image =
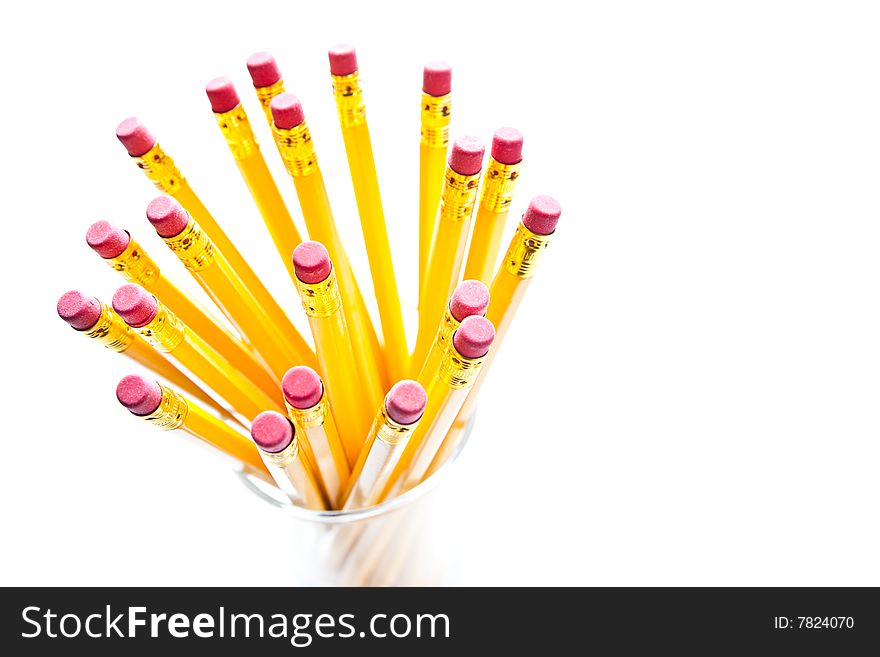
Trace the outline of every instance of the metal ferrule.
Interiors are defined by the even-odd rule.
[[[244,108],[240,104],[228,112],[215,114],[215,118],[228,145],[235,159],[243,160],[259,150],[259,146]]]
[[[443,188],[441,193],[439,215],[439,221],[453,221],[457,222],[464,221],[471,216],[477,196],[480,174],[464,176],[447,166]]]
[[[117,257],[105,260],[114,270],[118,271],[129,281],[148,288],[160,275],[160,270],[158,266],[129,234],[129,243],[123,252]]]
[[[160,302],[158,301],[156,315],[148,324],[135,330],[157,350],[166,353],[171,352],[184,341],[186,328],[183,322]]]
[[[521,162],[510,165],[501,164],[491,157],[484,178],[480,201],[480,207],[497,214],[508,213],[521,167]]]
[[[156,186],[161,191],[173,196],[181,187],[184,182],[184,178],[171,157],[165,154],[160,145],[156,143],[148,152],[141,156],[135,158],[137,165]]]
[[[283,78],[271,85],[263,87],[255,87],[255,92],[268,121],[271,126],[273,122],[270,105],[273,98],[285,91]]]
[[[301,409],[294,407],[285,401],[289,418],[297,425],[303,428],[307,428],[321,426],[324,424],[328,405],[326,394],[324,394],[319,402],[310,408],[306,409]]]
[[[455,390],[471,388],[486,359],[485,355],[479,358],[471,359],[463,357],[451,344],[444,354],[438,373],[439,379],[450,388]]]
[[[325,280],[315,284],[304,283],[297,278],[296,283],[304,311],[309,317],[322,318],[328,317],[339,311],[341,304],[341,298],[335,273],[332,268],[330,273]]]
[[[162,391],[162,399],[157,409],[150,414],[141,417],[148,422],[164,430],[174,430],[179,428],[183,425],[188,413],[189,408],[185,398],[166,386],[159,384]]]
[[[190,272],[200,272],[215,262],[215,246],[209,237],[191,216],[188,224],[178,235],[162,239]]]
[[[421,143],[427,147],[447,149],[449,141],[449,127],[451,116],[451,94],[436,97],[423,92],[422,96],[421,125]]]
[[[333,90],[336,101],[340,122],[343,128],[356,127],[366,123],[365,105],[357,71],[349,75],[342,76],[331,75]]]
[[[520,222],[505,256],[504,267],[509,273],[520,278],[529,278],[534,276],[536,268],[541,256],[548,244],[552,235],[538,235],[530,231]]]
[[[89,329],[81,331],[89,337],[96,340],[105,347],[117,352],[124,352],[134,340],[134,331],[106,304],[102,304],[101,313],[97,322]]]
[[[382,406],[374,420],[374,427],[376,438],[389,445],[396,445],[408,439],[408,435],[415,429],[418,424],[418,420],[414,423],[406,425],[399,424],[389,417],[386,411],[384,401]]]
[[[273,133],[281,156],[286,168],[291,176],[297,177],[310,175],[318,171],[318,164],[314,146],[306,121],[291,129],[282,129],[272,124]]]
[[[452,314],[447,303],[436,337],[436,340],[441,349],[445,352],[451,341],[452,336],[461,324]]]
[[[296,460],[299,450],[299,444],[295,433],[289,445],[279,452],[268,452],[260,449],[261,455],[271,464],[278,467],[284,467]]]

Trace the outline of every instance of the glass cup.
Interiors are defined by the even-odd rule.
[[[443,526],[442,518],[451,519],[455,514],[438,514],[438,508],[444,501],[442,482],[449,476],[473,429],[474,413],[461,431],[457,447],[448,459],[427,479],[404,494],[372,507],[348,511],[317,511],[298,506],[278,490],[242,472],[238,474],[248,489],[289,517],[294,529],[294,550],[296,557],[292,559],[294,580],[304,586],[428,586],[450,584],[455,576],[454,564],[458,557],[453,528]]]

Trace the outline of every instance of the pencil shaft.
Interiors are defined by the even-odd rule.
[[[443,177],[446,165],[446,146],[440,147],[430,146],[423,143],[420,146],[419,210],[419,300],[419,308],[422,303],[421,298],[431,247],[435,223],[443,182]]]
[[[192,402],[187,401],[188,411],[182,428],[189,433],[215,448],[227,454],[261,475],[264,480],[272,481],[268,470],[262,460],[257,449],[251,440],[208,413]]]
[[[497,260],[503,235],[507,213],[498,213],[490,211],[481,204],[477,210],[469,248],[463,276],[463,280],[478,280],[488,285],[495,270],[495,264]]]

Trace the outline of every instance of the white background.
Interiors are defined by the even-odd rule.
[[[88,224],[104,218],[128,228],[178,283],[201,293],[149,227],[142,212],[155,192],[114,138],[117,121],[134,113],[144,120],[299,324],[304,327],[296,298],[211,115],[202,86],[217,74],[234,79],[297,221],[300,212],[252,93],[244,61],[256,49],[274,52],[289,89],[302,97],[343,235],[365,288],[369,277],[330,87],[326,48],[342,40],[356,44],[403,302],[415,304],[420,69],[429,59],[446,58],[454,65],[454,134],[474,133],[488,140],[496,127],[513,124],[525,133],[525,159],[514,215],[538,192],[558,196],[564,211],[557,233],[484,390],[476,433],[448,487],[457,521],[448,534],[468,549],[460,581],[473,584],[880,585],[878,498],[880,359],[878,183],[880,176],[879,18],[870,3],[766,2],[582,3],[275,3],[205,3],[18,3],[2,20],[2,111],[3,439],[1,580],[3,584],[289,584],[256,560],[266,553],[297,559],[289,521],[245,492],[222,463],[129,415],[114,399],[115,383],[134,366],[76,334],[55,315],[56,297],[73,286],[108,300],[121,280],[84,244]]]

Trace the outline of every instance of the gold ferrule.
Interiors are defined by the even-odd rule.
[[[460,326],[460,322],[452,315],[448,303],[444,310],[444,314],[437,332],[436,339],[442,350],[445,352],[454,332]]]
[[[158,302],[155,316],[149,323],[142,327],[136,329],[156,350],[167,353],[173,351],[185,338],[186,327],[183,322],[160,302]]]
[[[191,216],[188,224],[177,236],[163,238],[165,242],[190,272],[200,272],[215,262],[215,246],[209,237]]]
[[[491,157],[484,178],[480,202],[480,206],[488,211],[498,214],[507,213],[511,204],[516,184],[518,178],[522,162],[510,165],[502,164]]]
[[[171,157],[165,154],[160,145],[156,143],[148,152],[141,156],[135,158],[137,165],[156,186],[159,190],[173,196],[181,187],[184,182],[184,178]]]
[[[235,159],[240,160],[244,159],[258,151],[258,145],[244,107],[240,104],[228,112],[214,114],[215,118],[228,145]]]
[[[133,238],[129,234],[129,243],[123,252],[118,257],[107,259],[108,264],[115,270],[120,272],[127,280],[147,288],[160,276],[160,269],[155,263]]]
[[[299,450],[299,446],[297,437],[295,433],[289,445],[279,452],[268,452],[260,449],[261,453],[268,462],[275,466],[284,467],[296,460]]]
[[[383,404],[374,421],[374,427],[376,438],[389,445],[396,445],[404,441],[417,425],[418,421],[416,423],[405,425],[399,424],[389,417],[386,410],[383,401]]]
[[[280,79],[271,85],[263,87],[255,87],[255,92],[268,121],[271,126],[273,122],[270,105],[273,98],[285,91],[283,79]]]
[[[463,357],[455,348],[448,348],[444,354],[438,373],[439,379],[451,389],[464,389],[472,386],[486,359],[485,355],[479,358],[473,359]]]
[[[83,331],[88,337],[96,340],[104,346],[116,352],[124,352],[134,340],[134,332],[107,304],[102,304],[101,313],[97,322],[89,329]]]
[[[520,278],[529,278],[534,276],[538,261],[549,243],[552,234],[548,235],[538,235],[532,232],[520,222],[505,257],[505,268],[511,274]]]
[[[150,414],[142,417],[148,422],[155,425],[164,430],[174,430],[179,428],[183,425],[188,413],[189,408],[185,398],[166,386],[159,384],[162,391],[162,399],[157,409]]]
[[[440,202],[439,221],[453,221],[458,222],[466,220],[472,213],[478,190],[480,174],[464,176],[447,166]]]
[[[273,124],[273,133],[281,156],[286,168],[291,176],[296,177],[309,175],[318,171],[318,164],[314,146],[306,121],[291,129],[285,129],[279,128]]]
[[[332,268],[330,273],[325,280],[315,284],[304,283],[297,278],[296,283],[304,310],[309,317],[322,318],[328,317],[339,311],[341,304],[341,298],[335,273]]]
[[[289,417],[297,425],[304,429],[323,425],[325,421],[328,405],[326,393],[317,404],[307,409],[301,409],[294,407],[285,401]]]
[[[331,75],[333,91],[335,96],[340,122],[343,128],[360,126],[366,123],[365,107],[357,71],[349,75],[343,76]]]
[[[436,97],[423,92],[422,97],[421,126],[421,143],[426,146],[446,149],[449,142],[449,127],[451,115],[451,94]]]

